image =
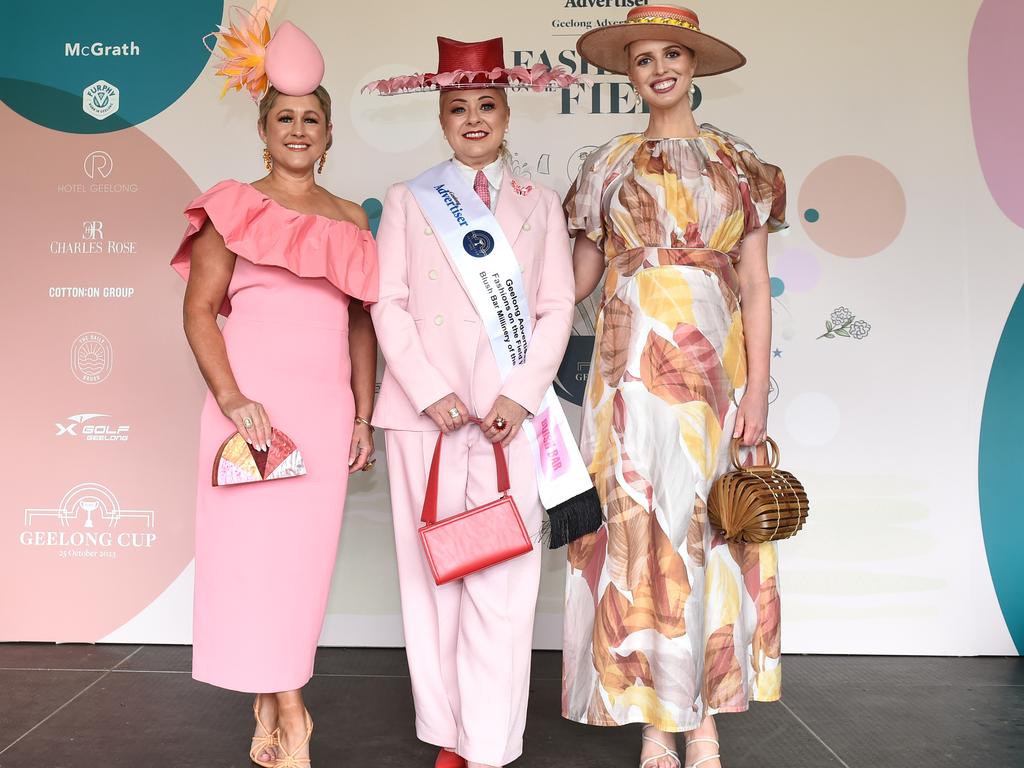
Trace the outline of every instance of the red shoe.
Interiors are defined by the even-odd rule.
[[[438,756],[435,762],[435,768],[467,768],[467,761],[456,753],[443,748],[439,752]]]

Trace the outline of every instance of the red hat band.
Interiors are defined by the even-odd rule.
[[[627,23],[635,23],[653,20],[670,20],[684,22],[687,26],[699,31],[699,20],[697,14],[687,8],[676,6],[647,5],[634,8],[627,15]]]

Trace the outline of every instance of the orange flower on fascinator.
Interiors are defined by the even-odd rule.
[[[257,103],[268,89],[268,80],[265,69],[266,48],[271,39],[269,20],[277,0],[257,0],[251,11],[235,6],[228,10],[228,26],[218,25],[220,31],[207,34],[202,41],[209,51],[222,60],[215,73],[226,78],[221,97],[230,89],[241,91],[244,87]],[[216,39],[216,47],[211,47],[210,38]]]

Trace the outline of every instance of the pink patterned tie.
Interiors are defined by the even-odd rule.
[[[490,199],[489,184],[487,178],[482,170],[478,170],[474,182],[474,189],[484,204],[490,209]]]

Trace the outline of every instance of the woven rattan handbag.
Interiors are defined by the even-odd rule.
[[[731,459],[735,469],[723,475],[713,484],[708,499],[709,520],[716,529],[723,531],[726,539],[747,543],[760,543],[790,538],[801,529],[808,515],[808,499],[802,484],[790,473],[779,469],[779,452],[777,444],[769,436],[766,440],[771,456],[769,465],[741,467],[739,455],[740,440],[733,440],[731,446]]]

